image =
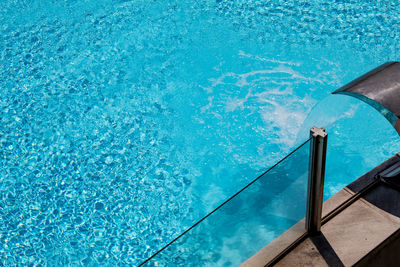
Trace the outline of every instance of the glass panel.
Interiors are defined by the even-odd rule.
[[[347,96],[343,96],[346,100],[347,104],[345,106],[348,112],[344,114],[336,121],[326,127],[329,135],[327,155],[325,186],[325,199],[330,197],[360,177],[400,151],[400,139],[398,134],[388,120],[373,107],[357,99]]]
[[[305,215],[309,157],[309,140],[280,162],[250,184],[210,215],[160,253],[146,263],[150,266],[232,266],[241,264],[291,227],[295,225],[286,235],[285,242],[280,238],[270,244],[267,254],[272,259],[284,248],[289,245],[305,232],[304,220],[300,221]],[[281,247],[277,251],[276,246]]]
[[[324,199],[327,199],[358,178],[395,154],[400,150],[400,137],[386,118],[373,107],[353,97],[345,95],[331,95],[317,105],[313,110],[306,120],[303,126],[304,130],[314,125],[320,127],[325,127],[328,134],[327,158],[324,194]]]

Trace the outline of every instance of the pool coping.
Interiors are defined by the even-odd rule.
[[[400,238],[400,206],[396,206],[395,200],[400,198],[400,192],[389,188],[385,185],[376,183],[377,174],[400,162],[400,153],[398,153],[353,182],[323,203],[322,215],[325,220],[321,230],[321,235],[319,239],[308,236],[305,232],[305,224],[304,219],[300,221],[243,263],[241,266],[248,267],[278,265],[308,265],[315,266],[332,265],[335,260],[346,266],[372,259],[367,255],[372,255],[385,242],[398,233]],[[325,249],[315,245],[320,241],[325,245]],[[363,192],[371,183],[376,187]],[[349,202],[344,208],[340,209],[343,204]],[[388,207],[388,203],[395,209]],[[371,224],[377,226],[371,228]]]

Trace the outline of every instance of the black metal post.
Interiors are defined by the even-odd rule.
[[[328,134],[326,133],[324,128],[320,128],[312,127],[310,130],[310,135],[311,139],[310,150],[309,175],[308,180],[307,201],[306,222],[306,228],[309,234],[313,235],[320,232],[321,224],[321,220],[323,196],[324,183],[325,169],[327,145],[327,140]]]

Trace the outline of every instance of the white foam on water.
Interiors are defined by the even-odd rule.
[[[272,59],[262,57],[257,55],[252,55],[254,54],[247,53],[241,50],[240,50],[238,54],[239,56],[253,59],[258,61],[262,61],[266,62],[282,64],[289,65],[299,66],[302,65],[298,62],[287,61]]]
[[[271,142],[284,145],[286,146],[285,152],[295,144],[297,135],[302,124],[306,117],[306,115],[311,109],[312,102],[302,99],[303,102],[308,102],[305,110],[299,110],[297,111],[292,109],[291,104],[299,100],[292,100],[287,103],[287,105],[282,105],[275,102],[269,101],[274,107],[273,111],[260,112],[263,119],[266,124],[272,124],[268,128],[275,131],[280,138],[270,140]]]

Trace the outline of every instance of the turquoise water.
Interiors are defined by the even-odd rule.
[[[273,1],[116,1],[34,1],[1,1],[0,9],[0,262],[4,265],[136,265],[279,160],[306,138],[309,124],[317,120],[311,108],[323,110],[325,116],[330,118],[327,126],[330,136],[326,197],[331,195],[354,178],[400,150],[397,136],[378,113],[356,100],[328,100],[330,92],[378,65],[390,60],[400,60],[400,4],[396,1],[380,1],[369,3],[362,1]],[[276,183],[269,186],[283,190],[282,184]],[[368,125],[362,112],[368,112]],[[351,136],[358,141],[349,142]]]

